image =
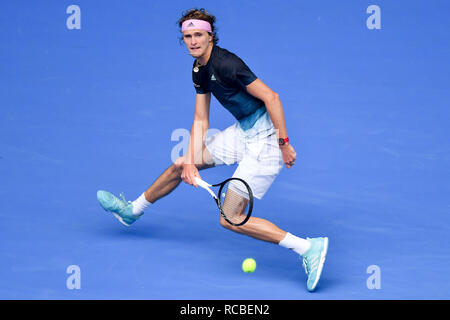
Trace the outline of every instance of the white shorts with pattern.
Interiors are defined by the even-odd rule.
[[[273,129],[260,137],[251,139],[245,137],[242,130],[237,123],[224,130],[206,139],[205,146],[211,155],[215,165],[226,165],[239,164],[233,175],[246,181],[250,186],[255,198],[261,199],[270,187],[281,170],[283,166],[282,155],[278,144],[276,132]]]

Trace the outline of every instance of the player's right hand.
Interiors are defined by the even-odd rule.
[[[280,147],[282,154],[283,161],[288,169],[292,167],[295,163],[297,155],[297,154],[292,146],[293,145],[288,144],[287,145],[281,146]]]
[[[181,176],[182,180],[186,183],[193,186],[198,187],[197,183],[195,181],[195,177],[197,177],[201,178],[199,174],[198,170],[194,164],[183,164],[183,170]]]

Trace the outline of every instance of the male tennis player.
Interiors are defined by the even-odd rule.
[[[187,154],[177,159],[142,195],[132,202],[128,202],[123,198],[119,199],[107,191],[98,191],[97,196],[102,207],[116,216],[122,224],[128,226],[142,216],[146,208],[175,189],[182,180],[188,184],[196,186],[195,177],[200,177],[199,170],[222,164],[239,164],[233,176],[243,179],[249,184],[255,197],[261,199],[282,169],[283,163],[289,169],[295,164],[296,152],[289,142],[282,105],[279,96],[260,80],[238,56],[216,45],[218,40],[215,30],[215,17],[203,9],[191,9],[183,14],[179,22],[184,42],[191,56],[195,58],[192,73],[196,95],[194,119]],[[307,290],[313,291],[319,281],[328,247],[328,238],[301,238],[283,230],[267,220],[252,216],[246,224],[237,227],[229,224],[221,217],[221,225],[230,230],[291,249],[301,256],[307,276]],[[235,124],[207,139],[203,139],[209,127],[209,117],[211,94],[238,120]]]

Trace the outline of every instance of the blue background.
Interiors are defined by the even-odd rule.
[[[450,290],[450,205],[449,86],[450,26],[448,1],[189,1],[2,1],[0,5],[0,299],[448,299]],[[154,204],[139,221],[127,229],[99,207],[95,191],[105,189],[134,201],[171,162],[171,151],[178,142],[170,140],[174,129],[191,129],[195,94],[191,79],[192,58],[178,39],[180,34],[176,22],[182,11],[192,7],[204,7],[217,16],[219,45],[239,55],[266,84],[281,95],[289,136],[299,156],[293,169],[284,169],[263,200],[256,202],[254,214],[270,220],[282,228],[301,237],[329,236],[330,248],[321,281],[315,293],[306,291],[306,278],[297,255],[281,247],[235,234],[220,227],[216,210],[204,193],[184,184],[164,199]],[[224,129],[235,121],[214,99],[211,108],[211,128]],[[81,30],[68,30],[66,8],[73,3],[81,7]],[[366,8],[373,3],[381,7],[381,30],[368,30]],[[81,290],[66,289],[67,266],[78,265],[81,269]],[[232,173],[236,167],[222,167],[201,172],[205,181],[219,182]],[[369,290],[366,285],[370,265],[378,265],[381,271],[381,290]],[[240,266],[245,257],[254,257],[259,265],[253,274],[242,273]]]

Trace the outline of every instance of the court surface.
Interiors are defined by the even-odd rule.
[[[190,1],[75,1],[81,10],[81,29],[67,29],[69,1],[3,1],[0,5],[0,98],[0,299],[448,299],[450,290],[450,151],[449,66],[450,4],[446,1]],[[98,188],[124,195],[134,201],[171,163],[171,154],[179,143],[177,135],[191,129],[195,93],[191,78],[192,59],[180,41],[176,22],[183,10],[196,6],[205,7],[217,16],[219,45],[239,55],[264,82],[279,94],[284,106],[290,139],[299,156],[295,166],[288,171],[285,167],[263,200],[255,202],[254,214],[272,221],[285,230],[302,237],[328,236],[331,244],[320,284],[312,295],[306,289],[306,276],[297,255],[283,248],[236,234],[222,228],[213,202],[204,191],[182,184],[174,193],[149,208],[144,217],[128,229],[100,208],[95,196]],[[235,121],[213,98],[210,128],[224,129]],[[201,172],[204,179],[216,183],[230,176],[236,167],[222,167]],[[374,3],[381,9],[381,30],[368,30],[366,9]],[[68,266],[79,266],[81,289],[67,289]],[[253,257],[259,265],[253,274],[244,274],[239,267],[246,257]],[[373,274],[367,270],[380,270],[380,288],[368,289],[367,282]]]

